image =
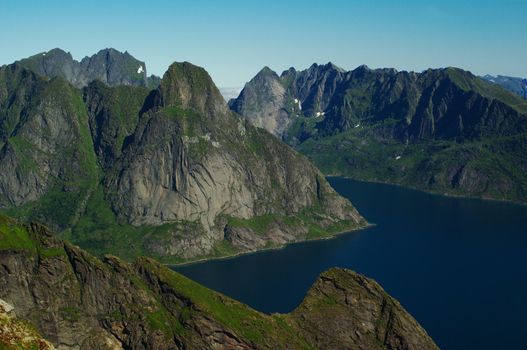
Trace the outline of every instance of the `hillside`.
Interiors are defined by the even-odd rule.
[[[110,255],[100,260],[72,245],[59,240],[44,227],[38,224],[23,225],[0,215],[0,299],[11,306],[18,317],[28,325],[32,325],[57,348],[64,349],[324,349],[347,348],[376,349],[437,349],[436,345],[412,317],[376,283],[349,270],[335,269],[322,273],[297,309],[289,314],[266,315],[223,295],[208,289],[148,258],[140,258],[130,264]]]
[[[498,86],[457,68],[431,69],[419,73],[382,69],[373,70],[363,66],[349,72],[332,65],[314,65],[302,72],[292,68],[278,75],[266,67],[247,84],[237,99],[230,101],[230,107],[258,126],[264,127],[309,157],[326,174],[342,175],[361,180],[388,182],[440,193],[527,202],[527,101]],[[275,124],[282,125],[279,129],[271,126]]]

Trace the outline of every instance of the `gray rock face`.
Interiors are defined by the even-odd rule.
[[[328,107],[329,103],[343,79],[344,71],[329,62],[327,65],[312,65],[309,69],[299,72],[292,68],[284,72],[279,76],[267,67],[263,69],[249,82],[245,86],[238,97],[230,101],[229,105],[232,110],[250,119],[253,125],[263,128],[279,137],[283,137],[294,120],[299,117],[304,116],[320,117]]]
[[[143,115],[134,135],[134,140],[125,151],[106,183],[114,210],[123,221],[138,225],[158,225],[168,222],[190,221],[198,223],[203,234],[194,236],[192,243],[182,240],[182,246],[172,245],[172,249],[194,255],[197,249],[203,253],[210,250],[214,244],[224,238],[225,222],[219,218],[226,216],[247,219],[269,214],[292,215],[323,202],[334,207],[334,211],[324,210],[329,221],[348,220],[358,224],[363,220],[347,201],[336,195],[318,171],[304,158],[276,140],[267,132],[255,128],[229,111],[221,95],[204,70],[185,63],[172,65],[162,81],[156,100],[160,102]],[[295,241],[301,238],[292,234],[287,241]],[[248,241],[254,242],[255,238],[246,236]],[[195,89],[197,83],[200,87],[199,91]]]
[[[91,82],[95,80],[101,81],[110,86],[127,85],[156,88],[159,83],[159,78],[154,76],[148,77],[145,63],[136,59],[127,52],[123,53],[111,48],[102,50],[90,57],[85,57],[79,62],[73,59],[70,53],[67,53],[60,49],[54,49],[47,52],[35,55],[17,62],[18,64],[31,70],[42,76],[51,77],[61,77],[76,87],[81,88],[86,86]]]
[[[286,105],[286,90],[277,74],[265,67],[249,82],[241,92],[238,98],[229,102],[231,108],[238,113],[251,119],[253,125],[263,128],[275,135],[282,135],[287,129],[291,121]]]

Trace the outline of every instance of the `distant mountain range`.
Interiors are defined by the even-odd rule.
[[[160,82],[160,78],[154,75],[147,76],[147,69],[145,63],[136,59],[127,52],[122,53],[112,48],[102,50],[90,57],[85,57],[79,62],[73,59],[72,55],[58,48],[46,52],[37,54],[25,59],[15,62],[20,66],[28,69],[42,76],[51,77],[59,77],[63,78],[77,88],[82,88],[86,86],[91,82],[95,80],[101,81],[111,86],[125,85],[147,87],[152,89],[157,87]]]
[[[244,88],[238,97],[228,102],[232,110],[247,117],[254,125],[265,128],[309,157],[327,174],[342,175],[362,180],[388,182],[441,193],[527,202],[527,101],[497,85],[457,68],[430,69],[421,73],[399,72],[394,69],[370,69],[364,65],[352,71],[346,71],[330,63],[325,65],[313,65],[302,72],[292,68],[279,75],[267,67],[263,68]]]
[[[514,93],[526,99],[527,99],[527,79],[514,77],[504,76],[500,75],[494,76],[490,75],[486,75],[482,77],[482,78],[490,82],[497,84]]]

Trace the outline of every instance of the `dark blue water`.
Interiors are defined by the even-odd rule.
[[[527,342],[527,207],[501,202],[442,197],[388,185],[365,183],[331,177],[330,182],[339,193],[351,199],[361,213],[376,226],[356,233],[347,234],[332,240],[302,243],[289,246],[285,249],[248,255],[228,260],[214,261],[176,268],[180,272],[211,288],[222,292],[265,312],[288,312],[297,306],[319,273],[333,266],[349,268],[375,279],[413,315],[443,349],[525,349]]]

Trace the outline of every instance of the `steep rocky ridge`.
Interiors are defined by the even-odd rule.
[[[347,72],[331,64],[315,65],[304,71],[297,71],[292,68],[279,75],[267,73],[273,80],[273,84],[282,86],[284,97],[282,105],[269,104],[259,107],[261,111],[270,106],[287,114],[287,116],[274,112],[264,115],[251,108],[258,101],[265,101],[270,92],[252,80],[243,90],[252,92],[250,96],[243,91],[238,98],[229,102],[232,109],[243,114],[256,125],[267,126],[259,119],[286,120],[288,126],[284,132],[267,128],[310,158],[326,173],[343,175],[364,180],[390,182],[441,193],[511,200],[525,202],[527,198],[527,185],[525,148],[527,129],[527,102],[497,85],[489,83],[467,72],[456,68],[432,69],[419,73],[382,69],[372,70],[365,66]],[[291,107],[297,101],[301,111]]]
[[[17,61],[18,64],[42,76],[51,78],[56,77],[61,77],[76,87],[81,88],[86,86],[91,82],[95,80],[101,81],[111,86],[128,85],[155,88],[159,85],[159,77],[153,76],[147,77],[147,72],[145,63],[136,59],[127,52],[122,53],[112,48],[108,48],[100,51],[92,56],[83,58],[80,62],[73,59],[72,55],[60,49],[56,48],[49,51],[32,56],[28,58]]]
[[[347,270],[333,269],[322,274],[308,293],[301,306],[290,314],[266,315],[198,284],[148,258],[141,258],[130,264],[109,255],[101,261],[76,247],[59,240],[44,227],[38,224],[22,225],[11,219],[0,216],[0,298],[13,307],[17,317],[31,324],[58,349],[323,349],[346,348],[377,349],[437,349],[436,345],[411,316],[375,282]]]
[[[244,249],[250,246],[254,249],[306,238],[310,230],[301,222],[286,224],[283,219],[270,220],[269,224],[289,226],[290,230],[286,234],[275,233],[276,237],[258,233],[245,227],[243,234],[234,234],[237,240],[231,240],[233,232],[239,231],[230,218],[236,218],[236,223],[265,215],[294,216],[316,207],[323,227],[344,220],[357,227],[363,220],[349,203],[336,195],[316,169],[301,156],[276,140],[267,132],[255,128],[230,112],[219,91],[205,71],[188,63],[176,63],[171,66],[163,78],[160,88],[150,95],[151,104],[142,116],[131,142],[106,180],[111,203],[119,218],[134,225],[159,225],[166,222],[177,222],[183,225],[192,225],[199,234],[185,238],[181,245],[164,246],[154,241],[147,242],[154,250],[171,249],[160,253],[174,255],[203,253],[212,249],[214,244],[223,239]]]
[[[170,262],[248,252],[312,238],[326,237],[344,231],[364,227],[366,223],[349,202],[336,194],[321,174],[306,158],[280,142],[265,130],[256,128],[230,110],[206,71],[189,63],[174,63],[155,90],[128,85],[110,86],[100,81],[93,81],[81,90],[77,90],[60,77],[50,79],[39,75],[16,63],[0,68],[0,165],[4,170],[0,176],[0,209],[25,220],[39,219],[60,232],[64,237],[98,254],[109,252],[128,258],[146,254]]]

